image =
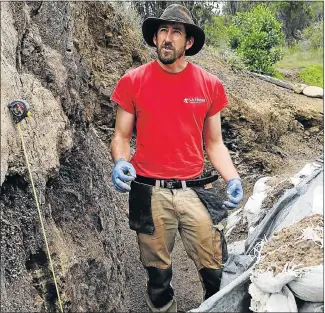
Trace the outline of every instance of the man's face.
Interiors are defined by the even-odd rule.
[[[184,25],[179,23],[167,24],[168,23],[160,25],[157,31],[157,35],[152,38],[157,47],[157,52],[159,60],[164,64],[171,64],[175,62],[175,61],[183,56],[187,47],[188,42],[186,39],[186,33]]]

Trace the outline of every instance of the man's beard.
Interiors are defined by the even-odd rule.
[[[169,64],[173,64],[176,60],[180,58],[184,55],[186,44],[184,45],[183,49],[177,51],[175,48],[170,45],[167,44],[163,45],[159,48],[157,46],[157,52],[158,58],[162,63],[166,65]],[[164,56],[162,49],[164,48],[167,47],[170,49],[169,56]]]

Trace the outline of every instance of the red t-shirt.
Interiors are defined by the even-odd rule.
[[[136,146],[136,151],[131,160],[137,174],[147,177],[166,179],[190,179],[200,176],[203,170],[204,162],[202,134],[205,119],[219,112],[228,102],[224,89],[218,78],[190,62],[182,72],[175,74],[169,73],[162,69],[156,60],[128,72],[120,79],[110,99],[115,102],[128,112],[136,115],[136,127],[137,131]]]

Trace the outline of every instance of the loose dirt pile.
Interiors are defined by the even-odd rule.
[[[323,263],[323,254],[324,250],[322,245],[323,237],[323,216],[318,214],[308,217],[307,217],[293,225],[285,228],[280,231],[275,233],[263,246],[261,252],[261,261],[255,265],[255,270],[261,272],[272,271],[275,275],[282,272],[285,267],[288,263],[295,269],[307,267],[317,266]],[[310,238],[314,235],[314,239]],[[317,240],[318,237],[321,240]]]

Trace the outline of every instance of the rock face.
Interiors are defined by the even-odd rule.
[[[142,57],[132,44],[136,37],[125,23],[115,24],[122,19],[109,4],[100,3],[46,2],[1,2],[1,11],[1,195],[0,199],[1,213],[1,312],[23,311],[54,312],[57,308],[57,298],[47,258],[39,221],[18,133],[6,106],[9,101],[15,99],[25,99],[30,103],[32,116],[21,123],[23,135],[40,203],[63,304],[65,311],[81,312],[92,311],[124,311],[124,269],[123,228],[127,225],[125,212],[126,198],[116,194],[111,184],[112,163],[108,148],[100,138],[105,138],[114,124],[115,108],[108,98],[118,78],[136,62],[140,62]],[[119,43],[121,37],[128,37],[128,45]],[[108,39],[103,37],[115,26]]]

